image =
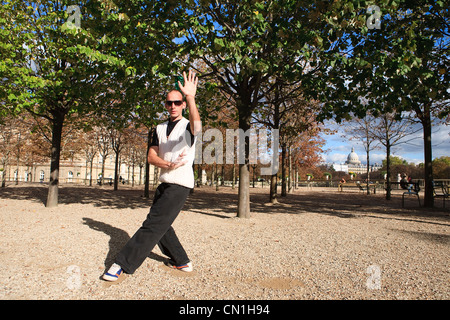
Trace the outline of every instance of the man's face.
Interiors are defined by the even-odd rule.
[[[165,104],[165,106],[169,113],[170,117],[172,121],[180,119],[182,116],[182,111],[186,106],[181,93],[177,91],[171,91],[167,96]]]

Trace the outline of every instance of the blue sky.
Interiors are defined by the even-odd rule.
[[[361,142],[354,140],[350,141],[342,136],[345,135],[344,129],[345,125],[342,124],[338,125],[326,121],[325,126],[331,129],[336,129],[337,133],[330,135],[322,135],[326,142],[323,150],[327,151],[322,156],[325,163],[344,163],[347,159],[348,154],[351,152],[353,146],[361,161],[364,165],[366,162],[366,152]],[[422,131],[419,131],[407,140],[413,139],[409,142],[400,144],[396,146],[391,150],[391,154],[402,158],[409,162],[419,163],[424,162],[423,140]],[[450,156],[450,125],[441,124],[435,125],[432,131],[432,135],[433,159],[443,156]],[[386,157],[384,148],[381,144],[379,148],[370,152],[370,160],[371,164],[377,163],[381,163]]]

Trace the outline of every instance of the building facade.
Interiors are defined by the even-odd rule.
[[[80,184],[89,185],[92,176],[92,185],[99,184],[101,179],[102,165],[103,160],[101,156],[97,155],[94,159],[92,165],[92,173],[91,170],[91,164],[82,158],[60,161],[59,178],[59,183],[66,184]],[[30,166],[19,165],[13,164],[6,167],[6,170],[0,170],[0,181],[5,174],[5,181],[33,182],[44,183],[49,182],[50,176],[50,162],[46,163],[41,163]],[[136,185],[144,184],[145,178],[145,167],[137,165],[133,166],[123,163],[119,167],[119,182]],[[104,184],[112,184],[114,179],[115,155],[110,155],[105,158],[104,171]],[[150,165],[150,184],[154,184],[154,180],[158,175],[156,167]]]
[[[367,172],[367,168],[366,164],[362,164],[360,160],[359,161],[359,156],[355,153],[354,148],[352,148],[350,153],[348,154],[347,159],[344,164],[335,163],[333,164],[333,168],[337,171],[342,171],[348,174],[348,173],[352,172],[358,174],[362,174]],[[383,165],[379,164],[375,163],[375,164],[369,166],[369,172],[374,172],[379,170],[382,166]]]

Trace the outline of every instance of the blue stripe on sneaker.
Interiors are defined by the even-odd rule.
[[[121,269],[115,274],[106,273],[106,275],[117,278],[121,275],[122,271],[122,269]]]

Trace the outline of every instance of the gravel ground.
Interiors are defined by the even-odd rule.
[[[267,205],[268,189],[252,189],[252,217],[248,219],[235,218],[237,206],[237,190],[224,187],[218,192],[208,186],[196,189],[175,222],[174,227],[194,265],[194,272],[188,273],[172,270],[163,264],[167,259],[156,247],[137,271],[116,285],[100,279],[106,267],[110,266],[115,255],[140,226],[148,212],[152,200],[143,198],[141,189],[123,188],[115,193],[108,187],[60,186],[60,203],[57,208],[45,209],[46,187],[38,185],[12,185],[0,189],[0,266],[3,272],[0,282],[0,299],[153,299],[157,300],[174,299],[233,299],[282,300],[295,299],[449,299],[450,215],[449,209],[438,208],[425,210],[418,207],[417,200],[408,198],[402,210],[400,194],[394,194],[392,201],[386,201],[382,194],[370,195],[350,191],[341,193],[324,189],[298,190],[284,198],[276,205]],[[442,207],[440,200],[436,206]]]

